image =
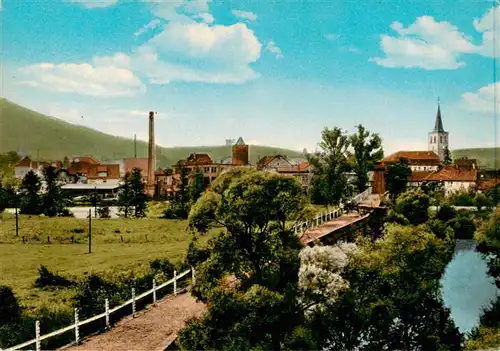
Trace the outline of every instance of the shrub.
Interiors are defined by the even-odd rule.
[[[476,227],[472,219],[465,217],[461,216],[450,221],[449,220],[449,224],[454,231],[456,239],[473,239],[475,231],[476,231]]]
[[[75,283],[63,277],[53,273],[49,271],[46,267],[42,265],[38,270],[39,276],[35,282],[35,287],[42,288],[51,286],[52,287],[66,287],[74,285]]]
[[[477,193],[473,200],[474,205],[480,210],[484,207],[489,207],[493,206],[493,201],[484,194],[482,193]]]
[[[104,218],[108,219],[112,216],[110,216],[110,211],[108,206],[101,206],[103,207],[99,207],[97,211],[100,218]]]
[[[175,266],[167,259],[156,259],[150,262],[150,267],[154,274],[155,273],[161,272],[166,277],[173,277]]]
[[[6,286],[0,286],[0,325],[5,325],[3,324],[11,323],[20,319],[21,313],[21,308],[11,288]]]
[[[95,274],[92,274],[78,284],[77,294],[74,298],[77,306],[81,312],[82,318],[87,318],[99,313],[101,313],[105,304],[105,298],[109,299],[110,306],[117,305],[122,301],[121,290],[118,284],[108,281],[101,277]]]
[[[458,214],[458,212],[451,206],[446,204],[442,204],[444,205],[441,205],[436,215],[437,219],[443,222],[447,222],[450,220],[454,219]]]

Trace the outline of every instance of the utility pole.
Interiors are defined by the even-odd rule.
[[[92,235],[91,216],[92,212],[90,208],[89,211],[89,226],[88,243],[88,252],[90,255],[91,251],[91,243]]]
[[[97,217],[97,195],[96,186],[95,184],[94,193],[94,212],[96,219]]]
[[[18,212],[17,203],[16,205],[15,210],[15,214],[16,222],[15,220],[16,228],[16,236],[18,236],[19,232],[18,216]]]
[[[137,154],[136,141],[136,135],[134,132],[134,158],[137,158]]]

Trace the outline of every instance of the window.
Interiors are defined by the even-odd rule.
[[[431,135],[429,142],[430,143],[432,144],[432,137]]]
[[[107,172],[98,172],[98,176],[101,177],[107,177]]]
[[[439,136],[440,142],[441,143],[443,143],[443,136],[441,135]]]
[[[210,172],[210,167],[205,167],[204,170],[204,172]]]
[[[212,173],[216,173],[217,172],[217,168],[216,167],[212,167],[211,170]]]

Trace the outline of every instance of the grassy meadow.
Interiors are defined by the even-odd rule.
[[[80,278],[92,272],[112,276],[145,271],[149,266],[149,262],[157,258],[167,258],[173,263],[181,262],[184,257],[192,236],[187,230],[187,221],[148,218],[144,219],[97,219],[92,221],[92,253],[88,255],[88,220],[69,218],[48,218],[32,216],[19,216],[19,236],[15,237],[15,217],[4,213],[0,226],[0,284],[10,286],[26,308],[33,312],[44,305],[52,310],[65,309],[69,307],[70,299],[74,292],[71,288],[47,290],[33,287],[40,265],[45,265],[49,270],[67,277]],[[199,238],[199,244],[205,244],[216,229],[207,235]],[[50,244],[46,238],[50,236]],[[25,240],[23,245],[23,235]]]

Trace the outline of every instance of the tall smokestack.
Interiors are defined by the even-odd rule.
[[[156,152],[154,134],[154,112],[150,111],[149,114],[149,133],[148,156],[148,170],[147,189],[148,195],[153,196],[154,194],[155,184]]]

